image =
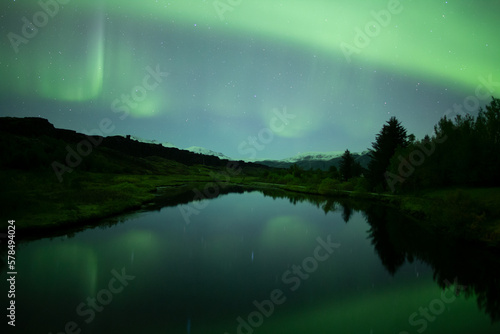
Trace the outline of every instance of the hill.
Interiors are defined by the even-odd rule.
[[[172,173],[181,172],[181,170],[172,170],[169,166],[179,164],[190,166],[198,165],[214,167],[223,167],[228,164],[229,160],[210,155],[193,152],[172,147],[167,147],[160,143],[154,143],[141,141],[128,136],[89,136],[75,131],[55,128],[48,120],[41,118],[20,118],[6,117],[0,119],[0,169],[35,170],[52,170],[59,181],[63,181],[65,176],[77,169],[90,172],[156,174]],[[264,168],[264,166],[254,163],[239,161],[239,167]]]
[[[220,159],[227,160],[231,160],[231,158],[227,156],[222,153],[213,151],[212,150],[197,146],[192,146],[185,149],[191,152],[206,155],[219,157]]]
[[[2,206],[0,218],[4,225],[11,219],[15,219],[17,229],[23,231],[19,236],[30,231],[34,233],[88,223],[129,210],[133,210],[158,199],[158,189],[168,187],[169,191],[163,196],[187,196],[192,200],[194,196],[192,189],[199,189],[211,197],[229,189],[229,183],[237,183],[261,175],[270,168],[254,163],[227,160],[153,143],[143,142],[128,136],[89,136],[75,131],[55,128],[48,120],[40,118],[22,118],[6,117],[0,119],[0,199]],[[210,193],[203,187],[211,183]]]

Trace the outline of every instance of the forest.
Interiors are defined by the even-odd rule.
[[[371,159],[366,169],[362,167],[353,157],[348,148],[343,155],[338,169],[333,166],[328,172],[317,171],[306,171],[295,165],[286,171],[272,170],[267,172],[266,177],[269,182],[288,184],[305,184],[309,185],[319,183],[321,189],[335,188],[340,190],[406,194],[428,189],[455,187],[498,187],[500,183],[500,105],[500,99],[492,98],[490,104],[479,110],[477,116],[469,115],[457,115],[453,120],[443,116],[435,126],[433,134],[417,140],[413,134],[408,134],[404,126],[395,117],[391,117],[376,136],[370,151]]]

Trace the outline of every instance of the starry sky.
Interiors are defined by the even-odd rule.
[[[0,5],[0,116],[39,116],[47,119],[57,127],[96,134],[102,121],[108,118],[112,125],[104,135],[130,135],[161,142],[169,142],[178,147],[201,146],[237,159],[280,159],[311,151],[363,151],[370,147],[381,127],[393,115],[418,139],[432,132],[434,124],[445,114],[454,116],[461,110],[475,112],[490,101],[491,94],[500,97],[500,44],[498,16],[500,4],[497,0],[420,0],[355,1],[351,0],[177,0],[41,0],[3,0]]]

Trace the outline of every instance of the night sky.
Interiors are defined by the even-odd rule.
[[[370,147],[381,127],[393,115],[418,139],[432,132],[434,124],[445,114],[456,115],[453,105],[473,112],[490,101],[490,95],[500,96],[500,48],[499,23],[500,3],[496,0],[402,1],[304,0],[181,0],[84,0],[1,1],[0,8],[0,116],[39,116],[47,119],[57,127],[86,132],[97,129],[104,118],[112,121],[106,135],[131,135],[161,142],[169,142],[178,147],[201,146],[237,159],[279,159],[310,151],[363,151]]]

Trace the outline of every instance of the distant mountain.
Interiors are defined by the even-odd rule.
[[[307,160],[312,161],[328,161],[342,156],[344,152],[345,151],[332,151],[330,152],[310,152],[300,153],[290,158],[289,158],[282,160],[282,161],[294,163],[301,161]]]
[[[355,157],[355,161],[359,162],[362,167],[364,168],[368,168],[368,165],[371,159],[369,150],[366,150],[360,153],[353,153],[353,155],[357,156]]]
[[[314,169],[327,170],[332,166],[334,166],[338,168],[344,151],[334,151],[330,152],[310,152],[302,153],[290,158],[279,160],[261,160],[256,162],[270,167],[281,168],[288,168],[294,164],[296,164],[300,167],[306,170]],[[365,151],[360,153],[352,153],[356,161],[360,163],[362,167],[367,168],[368,164],[370,160],[369,151]]]
[[[217,152],[201,147],[195,146],[191,146],[191,147],[184,149],[186,150],[194,153],[212,156],[215,156],[221,159],[232,160],[231,158],[221,153]]]

